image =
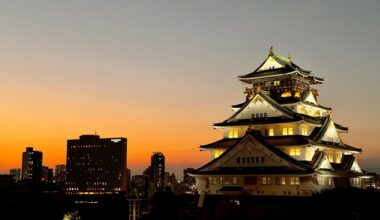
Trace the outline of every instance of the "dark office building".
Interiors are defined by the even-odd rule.
[[[21,169],[17,168],[13,168],[15,169],[10,169],[10,175],[13,175],[14,182],[19,182],[21,179]]]
[[[61,165],[56,165],[55,172],[55,182],[60,183],[64,183],[66,179],[66,165],[59,164]]]
[[[69,140],[67,142],[66,185],[65,187],[67,195],[123,195],[126,191],[127,182],[126,170],[127,142],[127,138],[101,138],[97,135],[82,135],[79,139]]]
[[[42,169],[42,176],[41,180],[44,182],[52,182],[53,180],[53,169],[48,168],[47,166],[43,166]]]
[[[195,178],[190,176],[189,173],[195,170],[194,168],[186,168],[185,170],[184,168],[183,175],[184,180],[183,182],[189,186],[195,185]]]
[[[163,187],[164,186],[165,174],[165,157],[162,152],[154,152],[152,156],[151,157],[151,179],[155,185],[159,188]]]
[[[26,180],[35,182],[39,182],[41,181],[42,173],[42,158],[43,156],[42,152],[33,150],[33,147],[27,147],[25,152],[23,152],[22,157],[22,180]]]

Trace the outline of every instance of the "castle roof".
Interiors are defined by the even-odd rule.
[[[256,69],[252,72],[244,75],[239,76],[240,81],[245,81],[255,79],[268,77],[288,75],[292,74],[296,74],[304,77],[309,78],[316,83],[323,83],[324,79],[316,76],[310,71],[301,68],[292,61],[289,57],[287,58],[273,52],[273,47],[271,47],[269,54],[266,60]]]

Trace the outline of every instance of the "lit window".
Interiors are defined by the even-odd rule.
[[[300,185],[300,181],[299,177],[295,177],[295,185]]]
[[[274,86],[279,86],[280,85],[280,81],[274,81],[273,84],[274,82]]]
[[[228,137],[231,138],[233,138],[233,134],[234,136],[233,131],[230,130],[229,133]]]
[[[300,109],[300,113],[303,114],[307,113],[306,112],[306,111],[305,107],[301,107]]]
[[[308,131],[307,127],[302,127],[301,130],[302,135],[307,136],[308,135]]]
[[[274,130],[273,129],[269,129],[269,136],[274,136]]]
[[[291,148],[290,151],[290,156],[297,156],[301,155],[300,148]]]
[[[332,178],[328,178],[328,185],[331,186],[332,184]]]
[[[290,180],[290,185],[300,185],[300,181],[299,177],[291,177]]]
[[[233,138],[238,138],[238,133],[239,132],[235,131],[234,132]]]
[[[295,92],[294,97],[296,98],[300,98],[301,96],[300,92]]]
[[[332,154],[329,154],[328,157],[329,162],[334,162],[334,158]]]
[[[286,91],[288,92],[283,92],[281,95],[281,97],[285,98],[286,97],[291,97],[291,95],[292,97],[291,92]]]
[[[315,117],[320,117],[320,115],[321,115],[319,110],[317,110],[314,114]]]
[[[288,129],[287,128],[283,128],[282,135],[288,135]]]
[[[286,185],[286,178],[285,177],[281,177],[281,185]]]
[[[293,135],[293,128],[288,128],[288,135]]]
[[[220,177],[219,180],[219,184],[222,185],[223,183],[223,177]]]
[[[271,183],[271,177],[262,177],[262,184],[265,185],[270,185]]]

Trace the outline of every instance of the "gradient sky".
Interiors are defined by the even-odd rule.
[[[269,47],[273,44],[275,52],[285,55],[290,52],[295,63],[302,67],[313,71],[327,80],[320,88],[319,103],[333,107],[334,122],[349,126],[350,132],[342,136],[347,144],[363,148],[364,152],[359,158],[363,167],[380,167],[380,150],[378,144],[379,129],[380,57],[380,1],[375,1],[160,1],[69,1],[0,1],[0,173],[8,172],[8,168],[21,167],[21,155],[27,145],[44,152],[44,163],[50,167],[65,162],[67,139],[78,138],[80,134],[97,133],[104,137],[124,136],[128,138],[128,165],[134,173],[140,173],[150,162],[152,151],[164,151],[169,170],[178,173],[183,167],[197,167],[210,160],[209,152],[200,152],[198,147],[221,138],[221,133],[212,129],[212,123],[225,120],[231,113],[230,105],[240,103],[244,98],[237,76],[254,70],[267,56]]]

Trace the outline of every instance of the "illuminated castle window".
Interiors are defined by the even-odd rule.
[[[305,136],[309,135],[308,134],[308,131],[307,127],[302,127],[301,130],[301,134]]]
[[[269,136],[274,136],[274,130],[273,129],[269,129]]]
[[[283,128],[282,133],[282,135],[286,136],[287,135],[293,135],[293,128]]]
[[[274,86],[280,86],[280,81],[274,81],[273,84],[274,82]]]
[[[281,95],[281,97],[285,97],[283,98],[287,97],[291,97],[291,95],[292,97],[291,92],[287,91],[288,92],[283,92]]]
[[[301,96],[300,92],[295,92],[294,97],[296,98],[300,98]]]
[[[262,177],[262,184],[265,185],[270,185],[271,183],[271,177]]]
[[[300,156],[301,155],[300,148],[291,148],[290,151],[290,155],[293,156]]]

